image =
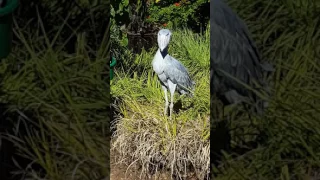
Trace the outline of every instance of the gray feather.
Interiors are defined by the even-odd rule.
[[[249,98],[258,99],[255,95],[236,81],[226,77],[221,71],[223,71],[249,85],[254,86],[254,82],[256,82],[262,86],[266,86],[266,82],[263,78],[263,72],[273,71],[272,65],[265,63],[261,65],[261,58],[256,46],[252,39],[250,38],[250,34],[244,22],[232,11],[230,7],[221,0],[211,0],[210,7],[211,5],[210,14],[210,38],[211,44],[210,48],[211,54],[211,62],[210,66],[211,72],[211,85],[212,91],[220,95],[224,95],[231,91],[237,93],[232,93],[232,95],[237,94],[240,96],[251,97]],[[236,97],[228,99],[237,99]]]
[[[170,79],[173,83],[177,84],[179,89],[177,90],[181,91],[180,93],[184,94],[185,91],[193,91],[194,89],[194,83],[191,79],[189,74],[186,68],[177,60],[170,56],[169,55],[166,59],[167,64],[164,70],[164,73],[168,79]]]

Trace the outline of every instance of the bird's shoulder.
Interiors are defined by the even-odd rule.
[[[211,3],[211,7],[210,22],[211,25],[210,30],[211,42],[210,51],[213,52],[212,55],[213,64],[217,67],[221,66],[222,69],[224,67],[229,68],[243,68],[247,67],[252,68],[253,66],[256,68],[260,68],[261,57],[248,29],[246,25],[240,18],[226,3],[221,0],[214,0],[214,3]]]
[[[235,37],[240,38],[244,40],[248,39],[247,34],[249,34],[248,29],[246,25],[242,20],[224,1],[220,0],[214,0],[214,3],[209,4],[211,5],[210,23],[214,29],[222,29],[223,31],[219,33],[227,33],[231,36]],[[217,38],[219,37],[215,37],[213,38]]]
[[[171,70],[182,71],[182,72],[186,71],[186,69],[181,62],[176,59],[173,57],[169,55],[167,55],[165,59],[166,63],[166,66],[167,70],[173,71]]]

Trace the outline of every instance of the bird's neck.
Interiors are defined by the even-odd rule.
[[[165,48],[162,52],[159,48],[159,50],[163,58],[165,58],[168,53],[168,48]]]

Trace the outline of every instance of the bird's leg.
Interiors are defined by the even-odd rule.
[[[167,116],[167,110],[169,105],[167,92],[167,88],[164,86],[162,86],[162,88],[164,91],[165,98],[165,102],[164,115]]]
[[[173,107],[174,103],[173,105],[174,97],[174,91],[169,93],[172,95],[171,96],[170,110],[170,118],[171,120],[173,109]]]
[[[173,109],[174,103],[173,105],[174,97],[174,93],[176,89],[176,87],[177,85],[172,83],[171,81],[168,81],[168,84],[171,96],[170,111],[170,119],[171,119],[173,111]]]

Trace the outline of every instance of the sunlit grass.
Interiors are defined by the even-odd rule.
[[[124,64],[122,67],[117,67],[115,79],[111,83],[111,93],[116,102],[114,105],[120,113],[117,118],[112,127],[116,128],[114,135],[113,149],[120,153],[119,160],[125,160],[129,163],[134,162],[137,166],[142,165],[142,173],[147,174],[151,168],[157,171],[165,170],[159,166],[167,167],[174,174],[181,176],[190,170],[190,165],[194,168],[199,178],[202,179],[208,175],[210,158],[209,133],[210,127],[209,123],[210,109],[209,86],[209,30],[203,35],[194,34],[189,30],[174,30],[171,44],[169,48],[169,54],[181,61],[187,68],[190,72],[192,79],[196,82],[195,93],[193,98],[175,95],[175,103],[181,102],[182,106],[179,111],[174,113],[172,121],[163,115],[164,105],[164,94],[159,81],[152,68],[151,63],[155,53],[155,48],[149,52],[144,51],[139,55],[128,58],[122,60]]]

